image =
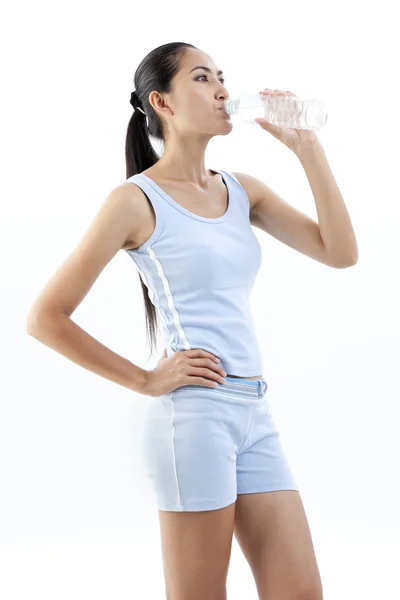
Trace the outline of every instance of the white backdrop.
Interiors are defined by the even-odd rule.
[[[83,369],[25,333],[27,311],[50,277],[75,247],[110,190],[125,180],[124,139],[132,108],[129,103],[135,69],[146,54],[163,43],[185,40],[207,52],[224,72],[227,89],[289,89],[304,98],[318,97],[329,106],[328,123],[318,134],[352,220],[359,247],[358,265],[344,270],[326,267],[282,244],[258,229],[254,229],[263,249],[263,261],[251,299],[263,356],[270,403],[286,454],[297,479],[311,529],[326,600],[400,598],[400,585],[395,568],[400,554],[399,417],[399,262],[400,255],[398,75],[399,42],[393,4],[385,0],[379,4],[317,1],[231,5],[203,2],[190,8],[183,2],[140,4],[118,0],[111,4],[82,1],[65,4],[44,2],[10,4],[2,10],[1,184],[0,245],[1,254],[0,511],[1,595],[8,600],[31,598],[52,599],[164,598],[164,590],[157,508],[140,456],[140,437],[149,399]],[[146,364],[145,316],[140,280],[130,257],[122,251],[108,264],[72,318],[99,341],[143,368],[154,368],[158,356]],[[207,147],[206,167],[246,172],[263,180],[295,207],[317,219],[313,196],[301,163],[284,145],[256,125],[235,125],[229,136],[216,136]],[[258,598],[249,566],[234,539],[228,582],[228,598]]]

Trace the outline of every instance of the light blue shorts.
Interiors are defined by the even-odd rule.
[[[256,380],[225,377],[226,381],[213,388],[197,385],[186,385],[153,399],[145,417],[142,441],[142,456],[146,472],[154,488],[158,509],[166,511],[200,511],[222,508],[234,502],[238,494],[298,489],[280,442],[279,435],[273,422],[269,403],[266,396],[267,384],[265,379]]]

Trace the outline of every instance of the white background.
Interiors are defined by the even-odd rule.
[[[164,590],[157,508],[140,456],[140,437],[149,399],[85,370],[26,334],[27,311],[50,277],[75,247],[110,190],[125,180],[125,135],[132,108],[129,102],[135,70],[145,55],[160,44],[185,40],[208,53],[224,72],[227,89],[289,89],[304,98],[320,98],[330,109],[327,124],[318,134],[350,214],[358,242],[359,262],[349,269],[332,269],[304,256],[255,228],[264,256],[251,299],[269,385],[269,399],[282,442],[301,491],[314,542],[326,600],[400,598],[400,585],[396,570],[400,553],[399,426],[399,194],[399,136],[398,32],[393,3],[303,2],[231,4],[204,2],[190,6],[186,3],[80,2],[9,3],[2,11],[1,178],[0,249],[1,253],[0,558],[1,568],[0,595],[6,599],[164,598]],[[154,368],[161,350],[149,363],[145,335],[145,314],[139,278],[131,258],[123,250],[108,264],[72,318],[105,345],[143,368]],[[249,173],[265,181],[289,203],[316,219],[315,203],[303,167],[292,152],[260,127],[236,124],[228,136],[215,136],[207,148],[206,167]],[[228,581],[228,598],[258,598],[251,572],[234,538]]]

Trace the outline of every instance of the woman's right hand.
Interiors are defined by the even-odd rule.
[[[156,368],[147,372],[145,383],[142,390],[143,394],[155,397],[166,394],[179,387],[186,385],[202,385],[206,387],[216,388],[218,383],[226,383],[224,377],[226,374],[219,364],[219,359],[209,352],[200,348],[189,350],[179,351],[175,352],[172,356],[160,359]]]

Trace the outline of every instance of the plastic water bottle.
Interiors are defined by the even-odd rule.
[[[310,99],[302,100],[296,96],[271,96],[259,94],[247,93],[242,93],[237,96],[224,102],[224,107],[228,114],[238,118],[243,122],[247,124],[254,124],[254,118],[264,118],[272,124],[286,128],[317,130],[323,127],[327,121],[328,115],[326,107],[323,102],[317,99]]]

